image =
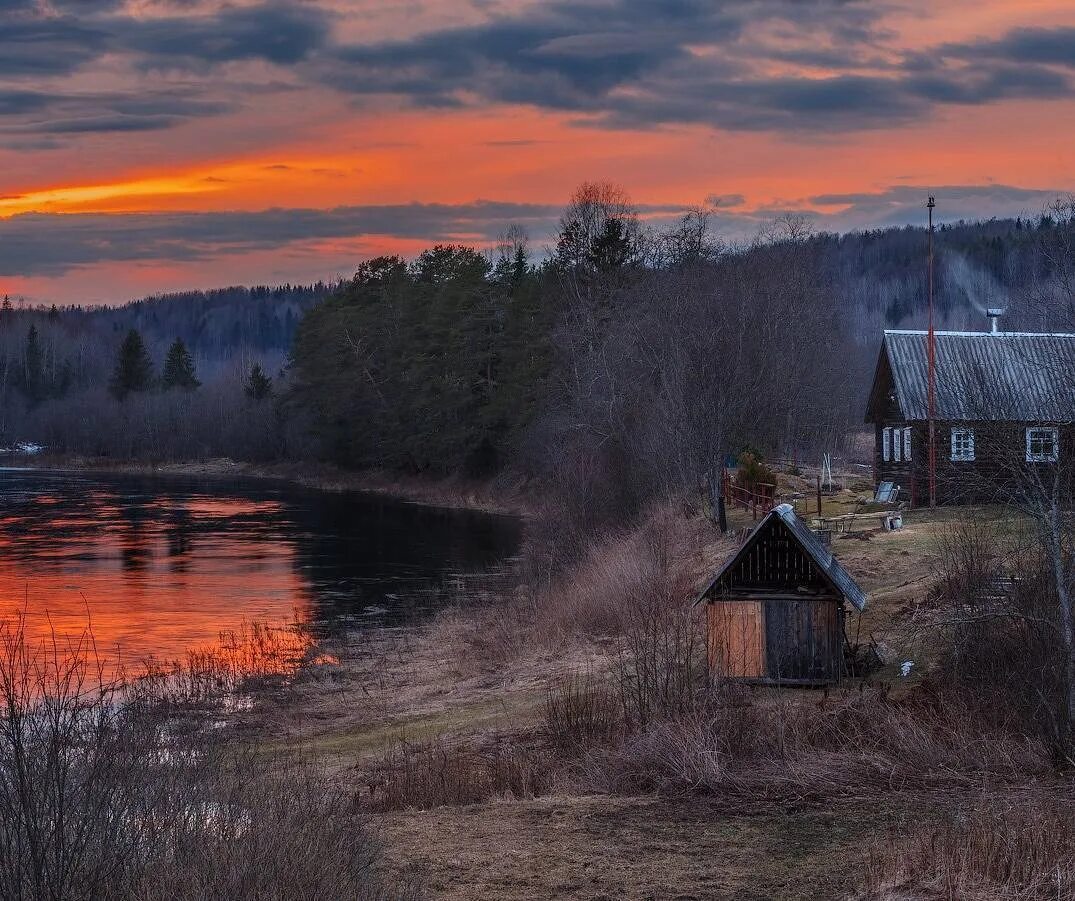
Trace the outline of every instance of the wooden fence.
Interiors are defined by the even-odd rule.
[[[763,515],[773,509],[776,504],[776,485],[766,483],[759,483],[751,487],[742,486],[735,483],[726,471],[723,475],[722,492],[726,505],[740,508],[751,512],[753,518],[757,519],[759,514]]]

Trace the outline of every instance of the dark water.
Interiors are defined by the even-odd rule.
[[[345,626],[397,621],[441,604],[453,576],[483,570],[516,552],[520,525],[512,518],[419,506],[368,494],[319,492],[269,481],[130,476],[0,469],[0,617],[25,610],[30,632],[77,634],[89,623],[99,648],[129,660],[179,657],[186,649],[215,641],[220,632],[248,621],[300,620],[331,630]]]

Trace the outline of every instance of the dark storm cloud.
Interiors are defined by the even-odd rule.
[[[515,103],[580,114],[588,125],[638,127],[684,122],[739,130],[848,130],[896,125],[926,114],[940,104],[979,105],[1010,98],[1053,98],[1067,96],[1074,86],[1064,66],[1075,65],[1075,29],[1015,30],[999,40],[943,46],[931,54],[901,54],[884,44],[891,36],[881,24],[888,4],[833,0],[696,3],[670,2],[656,6],[637,0],[613,0],[601,3],[552,2],[475,26],[431,32],[406,40],[337,47],[319,70],[322,81],[351,94],[396,94],[421,107]],[[772,60],[829,69],[812,77],[771,76]]]
[[[0,220],[0,276],[57,275],[78,267],[103,262],[128,262],[164,259],[179,262],[207,259],[222,255],[278,248],[295,242],[381,235],[434,241],[451,239],[454,234],[476,235],[480,243],[492,241],[513,221],[527,226],[533,234],[543,234],[554,226],[561,208],[550,205],[484,201],[460,205],[418,204],[343,207],[331,210],[277,209],[255,212],[102,214],[26,214]]]
[[[298,63],[329,40],[331,20],[329,14],[314,5],[274,2],[245,7],[226,6],[214,13],[141,19],[121,14],[122,4],[113,0],[52,0],[48,15],[40,5],[22,0],[0,0],[0,78],[68,74],[109,53],[147,67],[189,67],[258,59],[285,66]]]
[[[163,130],[194,118],[213,116],[235,107],[209,76],[181,96],[142,85],[128,93],[94,94],[80,90],[76,72],[106,54],[144,66],[205,69],[212,64],[260,58],[283,64],[295,63],[328,36],[328,15],[315,7],[270,3],[241,8],[226,7],[214,14],[144,20],[117,14],[123,5],[115,0],[52,0],[47,15],[40,4],[18,0],[0,0],[0,145],[21,148],[28,136]],[[52,76],[68,76],[67,80],[41,81]],[[29,87],[49,83],[49,91]]]
[[[120,46],[139,55],[146,66],[160,66],[209,64],[258,59],[281,65],[290,65],[299,62],[324,45],[330,35],[330,18],[326,12],[310,4],[272,2],[249,7],[225,7],[211,15],[169,17],[150,20],[129,20],[113,23],[114,38]]]
[[[137,96],[107,93],[70,95],[20,90],[8,91],[0,88],[0,146],[15,147],[25,146],[26,138],[32,136],[58,136],[90,133],[155,131],[168,128],[190,119],[216,115],[229,111],[232,107],[226,102],[193,95],[161,91],[147,91]]]
[[[512,14],[494,13],[482,24],[427,31],[410,38],[343,44],[333,30],[338,13],[316,3],[270,0],[242,6],[223,4],[211,13],[173,1],[166,15],[138,19],[118,0],[0,0],[0,93],[56,75],[58,103],[77,98],[77,77],[97,59],[139,73],[180,70],[216,96],[239,97],[222,73],[222,65],[259,60],[290,71],[290,83],[262,84],[263,91],[324,84],[357,99],[387,98],[421,108],[485,107],[498,104],[520,104],[571,115],[580,126],[637,128],[688,122],[733,130],[772,130],[818,134],[897,126],[947,105],[982,105],[1010,99],[1059,99],[1075,92],[1075,28],[1021,28],[993,38],[906,50],[884,24],[892,5],[886,0],[546,0]],[[119,131],[167,127],[193,115],[214,115],[217,110],[208,107],[185,114],[88,109],[78,116],[57,108],[57,125],[48,125],[48,110],[30,110],[45,129]],[[0,100],[0,121],[28,113]]]
[[[32,15],[21,5],[8,3],[5,7],[0,0],[0,77],[25,76],[44,76],[70,73],[102,54],[108,46],[108,33],[102,29],[80,23],[70,18],[49,20]]]
[[[466,204],[418,204],[350,206],[333,209],[275,209],[253,212],[90,214],[24,214],[0,220],[0,276],[49,277],[101,263],[130,263],[162,260],[182,264],[259,251],[274,250],[314,241],[391,237],[435,242],[458,241],[489,246],[511,222],[524,225],[537,247],[555,235],[560,205],[489,201]],[[874,192],[817,195],[806,200],[811,207],[842,207],[834,212],[817,211],[812,216],[818,228],[837,231],[921,222],[926,194],[937,195],[939,221],[1037,214],[1057,193],[1008,185],[969,185],[939,186],[897,185]],[[712,224],[721,233],[735,240],[749,239],[766,221],[787,212],[803,213],[805,208],[735,210],[746,202],[741,195],[712,196],[709,201],[718,205]],[[672,223],[686,208],[676,205],[651,205],[640,208],[651,224]]]
[[[948,55],[972,59],[998,59],[1017,63],[1048,64],[1075,68],[1075,27],[1056,27],[1052,28],[1020,28],[1012,30],[998,40],[983,40],[979,42],[948,44],[941,51]]]

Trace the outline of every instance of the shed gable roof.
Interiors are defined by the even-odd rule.
[[[1075,420],[1075,334],[960,332],[939,331],[935,333],[936,418],[942,420],[1003,420],[1029,422],[1065,422]],[[927,331],[886,330],[881,354],[887,356],[898,406],[907,421],[927,419]]]
[[[750,551],[767,526],[771,524],[787,530],[793,540],[816,566],[820,575],[834,591],[860,611],[866,607],[867,597],[854,580],[838,562],[829,548],[825,547],[814,533],[796,514],[792,506],[788,504],[781,504],[768,513],[755,527],[740,549],[719,569],[700,594],[698,601],[705,599],[722,580]]]

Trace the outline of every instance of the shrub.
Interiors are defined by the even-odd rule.
[[[690,600],[684,602],[683,596],[653,596],[635,599],[629,606],[623,642],[613,664],[614,675],[618,685],[625,724],[631,730],[643,729],[653,721],[687,716],[699,709],[704,702],[707,673],[701,616]]]
[[[210,730],[176,730],[162,710],[149,705],[145,694],[134,705],[127,703],[122,685],[108,683],[89,636],[79,642],[30,645],[19,620],[0,627],[0,897],[84,899],[281,899],[327,897],[378,899],[392,896],[376,874],[378,851],[352,798],[321,773],[298,758],[260,754],[210,739]]]
[[[531,798],[544,792],[547,785],[547,763],[541,758],[520,748],[499,743],[485,750],[466,747],[438,739],[432,742],[415,745],[403,742],[387,754],[371,786],[371,804],[375,809],[388,810],[411,808],[426,809],[446,805],[464,805],[476,803],[495,797]]]
[[[552,746],[561,751],[577,751],[592,744],[608,742],[622,733],[623,723],[619,696],[612,690],[607,681],[588,672],[567,677],[554,684],[548,691],[544,711],[545,734]]]
[[[961,602],[990,588],[1002,573],[998,533],[994,524],[975,518],[948,524],[940,533],[938,547],[938,591],[945,600]]]
[[[1065,690],[1065,658],[1061,609],[1051,565],[1039,545],[1004,541],[995,526],[971,522],[948,529],[942,540],[938,599],[944,603],[938,617],[944,641],[937,677],[981,711],[988,720],[1036,735],[1051,745],[1057,761],[1070,763],[1071,749]]]
[[[736,472],[736,482],[741,486],[752,489],[761,484],[772,485],[777,484],[777,475],[775,471],[765,464],[758,454],[749,450],[743,452],[738,459],[738,466]]]

